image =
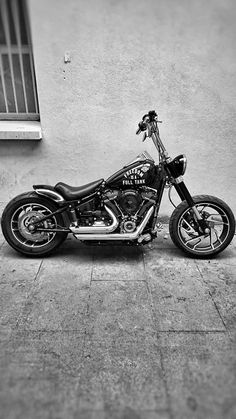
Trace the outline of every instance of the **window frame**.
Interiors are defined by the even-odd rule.
[[[4,96],[6,112],[0,112],[0,121],[9,120],[15,121],[19,120],[23,121],[40,120],[36,83],[31,38],[28,15],[27,4],[25,0],[0,0],[0,6],[3,23],[3,28],[6,44],[0,44],[0,69],[3,93]],[[17,55],[19,60],[20,70],[25,108],[27,112],[19,112],[17,100],[16,87],[16,79],[13,68],[13,54]],[[16,112],[9,112],[8,102],[4,77],[3,58],[7,54],[9,65],[14,102]],[[26,80],[23,59],[23,54],[28,54],[30,67],[33,99],[34,102],[35,112],[29,112],[28,103],[28,99],[26,89]],[[28,45],[22,44],[21,35],[21,28],[19,2],[21,1],[21,6],[24,17],[25,28],[27,36]],[[7,8],[7,2],[9,2],[8,7],[10,7],[14,23],[14,27],[16,38],[16,44],[12,44],[11,40],[10,25],[10,17]]]

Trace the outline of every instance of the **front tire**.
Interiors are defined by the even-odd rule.
[[[58,247],[67,237],[67,233],[62,232],[43,232],[31,231],[27,227],[29,223],[44,216],[54,212],[59,208],[52,202],[40,197],[33,193],[19,195],[11,201],[10,201],[4,210],[2,216],[1,225],[3,234],[6,240],[11,247],[23,255],[34,257],[43,257],[48,255]],[[42,227],[47,228],[49,227],[54,228],[57,226],[63,227],[64,223],[61,214],[57,214],[42,222]]]
[[[195,205],[207,224],[209,232],[207,233],[199,233],[196,228],[196,221],[193,213],[186,201],[181,202],[173,213],[170,219],[169,229],[171,238],[175,245],[190,255],[200,258],[203,257],[211,257],[221,252],[229,245],[233,238],[235,233],[235,218],[230,208],[225,202],[218,198],[206,195],[201,195],[193,197]]]

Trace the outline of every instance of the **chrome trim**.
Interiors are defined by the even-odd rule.
[[[182,182],[183,182],[183,177],[181,176],[177,177],[179,178],[175,178],[175,183],[178,184]]]
[[[105,209],[111,218],[112,220],[112,224],[108,225],[107,225],[103,223],[99,225],[94,225],[87,227],[70,227],[71,232],[74,234],[78,234],[82,233],[87,234],[93,234],[100,233],[104,234],[113,232],[118,226],[119,222],[114,213],[105,205]]]
[[[187,165],[187,158],[185,154],[184,153],[182,158],[183,162],[183,171],[182,175],[184,175],[186,171]]]
[[[108,240],[133,240],[137,239],[142,232],[149,220],[154,210],[154,206],[152,206],[148,211],[146,215],[141,223],[138,227],[135,232],[131,233],[124,233],[104,234],[76,234],[76,238],[80,240],[95,240],[99,241]],[[72,227],[71,230],[72,232]]]
[[[35,192],[40,195],[45,196],[51,199],[56,202],[65,202],[64,198],[58,193],[51,190],[42,188],[37,188],[39,189],[35,189]]]

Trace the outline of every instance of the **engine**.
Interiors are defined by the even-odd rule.
[[[121,192],[120,192],[118,196],[117,202],[123,214],[122,220],[120,224],[120,231],[123,233],[131,233],[135,231],[137,224],[137,220],[135,216],[135,215],[138,211],[141,205],[143,200],[141,194],[134,190],[126,190]]]
[[[91,226],[108,225],[111,223],[111,219],[109,215],[106,210],[102,208],[101,203],[99,198],[96,197],[92,199],[83,204],[80,204],[77,208],[77,217],[79,221],[79,225],[82,226]]]
[[[120,231],[123,233],[131,233],[136,230],[137,225],[140,223],[147,210],[155,203],[156,195],[156,191],[150,188],[144,187],[138,191],[133,189],[129,189],[121,191],[116,190],[108,191],[106,193],[106,205],[110,207],[115,214],[120,220]]]
[[[156,195],[156,190],[146,187],[141,187],[138,191],[134,189],[118,190],[106,190],[102,196],[97,196],[79,205],[76,209],[76,213],[79,226],[83,227],[100,227],[112,225],[112,220],[105,207],[105,206],[109,208],[119,222],[119,229],[121,233],[133,233],[142,220],[149,208],[155,203]]]
[[[121,192],[118,196],[118,197],[117,201],[124,214],[128,215],[132,215],[136,214],[143,200],[141,194],[134,190],[126,190]]]

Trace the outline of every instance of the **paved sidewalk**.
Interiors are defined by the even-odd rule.
[[[74,419],[231,419],[236,418],[236,353],[235,349],[236,325],[236,240],[223,254],[212,260],[196,260],[188,258],[172,245],[165,225],[158,240],[145,247],[111,246],[96,247],[83,245],[74,239],[68,239],[55,254],[42,260],[24,258],[12,250],[0,235],[0,281],[1,296],[0,361],[1,419]]]

